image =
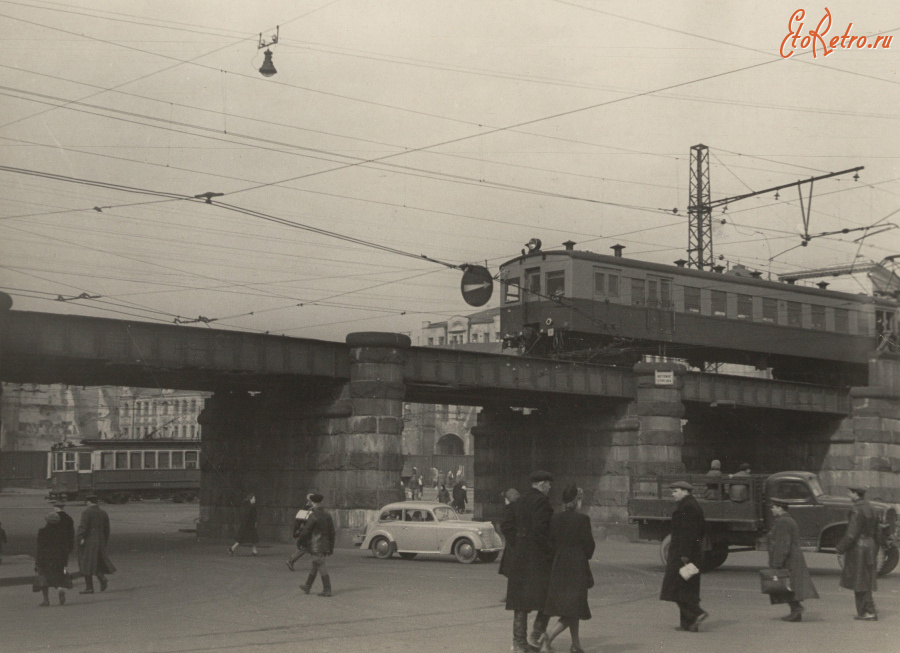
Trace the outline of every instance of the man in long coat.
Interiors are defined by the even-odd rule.
[[[818,599],[819,597],[806,564],[804,555],[800,546],[798,525],[787,511],[789,504],[783,500],[772,499],[771,509],[774,517],[772,527],[767,535],[769,568],[789,570],[791,591],[784,593],[774,593],[769,595],[771,604],[789,603],[791,613],[781,619],[790,622],[800,622],[804,611],[801,602],[806,599]]]
[[[76,535],[79,549],[78,554],[80,571],[84,575],[85,588],[80,594],[94,594],[92,575],[97,575],[101,592],[106,590],[108,582],[105,575],[114,573],[116,569],[106,554],[106,548],[110,533],[110,523],[108,514],[98,507],[98,500],[96,496],[87,497],[88,506],[82,513],[80,522]]]
[[[528,639],[528,612],[538,611],[533,625],[531,646],[535,646],[546,631],[550,616],[543,613],[552,566],[554,552],[550,527],[553,511],[548,495],[553,476],[545,471],[536,471],[530,475],[531,486],[512,504],[515,523],[515,543],[508,569],[508,580],[506,610],[514,610],[513,637],[513,649],[515,653],[524,653],[531,650]]]
[[[854,591],[857,611],[856,620],[877,621],[877,613],[872,594],[877,588],[877,555],[879,544],[879,523],[878,518],[870,504],[865,499],[866,490],[862,488],[848,488],[852,504],[849,521],[845,535],[837,544],[837,551],[845,556],[840,582],[840,586]]]
[[[308,595],[317,576],[320,572],[324,590],[318,596],[328,597],[332,596],[332,589],[330,581],[330,576],[326,567],[325,558],[333,553],[335,542],[335,528],[332,516],[321,506],[324,500],[323,495],[315,493],[308,495],[309,502],[312,507],[306,523],[298,536],[298,541],[306,542],[311,558],[311,567],[306,582],[301,587],[302,591]]]
[[[705,530],[705,521],[703,511],[692,494],[693,488],[691,484],[684,481],[678,481],[669,486],[677,503],[672,516],[672,530],[666,568],[660,595],[660,600],[676,602],[680,611],[680,624],[678,630],[693,632],[698,632],[698,626],[710,615],[700,608],[700,574],[698,573],[685,580],[680,573],[681,568],[690,563],[699,568],[702,562],[703,552],[702,541]]]

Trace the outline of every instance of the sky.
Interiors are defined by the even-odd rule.
[[[12,296],[15,309],[194,325],[339,341],[354,330],[417,333],[423,323],[474,311],[461,298],[459,264],[485,264],[493,273],[534,237],[549,250],[568,240],[599,254],[620,242],[627,256],[667,264],[687,256],[690,147],[709,146],[711,194],[715,200],[864,165],[865,170],[814,183],[809,234],[872,227],[800,242],[801,206],[796,187],[738,201],[714,212],[714,253],[723,265],[743,264],[768,275],[885,259],[900,247],[900,97],[900,3],[830,1],[832,36],[898,36],[888,47],[835,47],[830,54],[784,43],[794,11],[805,10],[801,36],[818,27],[826,6],[784,2],[589,2],[585,0],[372,0],[148,2],[0,0],[0,290]],[[278,42],[270,45],[277,74],[263,77],[260,35],[269,43],[277,30]],[[867,291],[865,279],[847,277],[831,287]],[[194,196],[221,192],[208,204]]]

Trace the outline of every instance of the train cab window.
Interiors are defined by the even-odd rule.
[[[631,279],[631,303],[635,306],[645,306],[645,281],[642,279]]]
[[[684,308],[685,312],[700,313],[701,311],[701,293],[699,288],[684,286]]]
[[[170,469],[170,452],[166,451],[160,451],[158,454],[158,469]]]
[[[115,452],[115,469],[128,469],[128,452]]]
[[[620,297],[620,279],[619,275],[615,274],[608,274],[608,289],[607,294],[611,297]]]
[[[766,322],[775,323],[777,322],[778,308],[776,299],[772,298],[765,298],[764,296],[762,303],[762,321]]]
[[[526,289],[530,295],[526,295],[526,299],[529,299],[533,301],[540,298],[541,290],[541,281],[540,268],[530,268],[525,271],[526,285]]]
[[[727,293],[724,291],[711,290],[711,309],[713,315],[723,317],[727,315]]]
[[[752,318],[752,295],[737,294],[737,319],[748,319]]]
[[[130,468],[136,470],[142,468],[142,452],[132,452],[129,454],[130,458]]]
[[[173,451],[172,454],[172,465],[171,465],[173,469],[184,469],[184,452],[178,451]]]
[[[811,305],[811,325],[813,329],[825,330],[825,306]]]
[[[185,469],[196,469],[198,464],[199,451],[185,451]]]
[[[156,452],[144,452],[144,469],[156,469]]]
[[[101,452],[100,457],[100,469],[105,470],[110,470],[114,469],[114,456],[113,452]]]
[[[84,452],[78,454],[78,469],[83,470],[90,471],[92,467],[91,460],[91,456],[90,452]]]
[[[893,314],[891,312],[883,310],[875,310],[875,325],[876,335],[894,334]]]
[[[798,302],[786,301],[787,309],[787,323],[789,326],[802,327],[802,305]]]
[[[840,333],[849,333],[849,310],[841,308],[834,308],[834,331]]]
[[[520,298],[520,281],[518,277],[505,280],[503,285],[504,291],[503,295],[505,304],[508,303],[518,302]]]
[[[546,294],[552,297],[557,296],[561,296],[565,294],[565,271],[554,271],[552,272],[547,272],[545,276],[546,288]]]

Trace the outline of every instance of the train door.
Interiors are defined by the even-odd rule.
[[[672,279],[670,278],[648,275],[647,282],[646,302],[647,308],[647,328],[649,332],[659,334],[672,335],[674,331],[674,305],[672,299]]]

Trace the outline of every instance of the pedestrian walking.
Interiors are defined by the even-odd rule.
[[[543,612],[549,616],[558,616],[559,620],[540,640],[540,653],[550,653],[553,640],[568,628],[571,636],[570,653],[584,653],[580,643],[580,621],[591,619],[587,595],[594,582],[589,563],[595,549],[590,520],[588,516],[579,512],[583,501],[583,490],[574,484],[566,487],[562,495],[564,506],[563,512],[554,514],[551,521],[551,534],[555,553],[548,587],[546,603]]]
[[[445,482],[445,485],[452,488],[455,483],[455,478],[452,469],[447,471]]]
[[[418,500],[422,500],[423,496],[424,486],[424,480],[422,474],[418,474],[415,480],[414,498]]]
[[[440,472],[436,467],[432,467],[430,471],[431,475],[432,487],[436,490],[439,486],[439,476]]]
[[[74,521],[70,515],[65,512],[66,503],[62,502],[58,502],[54,504],[54,508],[59,517],[59,527],[63,533],[63,537],[66,544],[66,560],[67,564],[70,556],[75,547],[75,528]]]
[[[333,553],[335,541],[335,528],[332,516],[321,506],[325,498],[320,494],[310,494],[309,498],[312,506],[309,518],[301,531],[300,538],[308,542],[308,549],[312,559],[309,575],[301,588],[305,594],[309,594],[317,574],[321,574],[323,589],[319,596],[328,597],[332,596],[332,587],[325,559]]]
[[[699,625],[710,615],[700,608],[700,575],[699,570],[703,554],[702,542],[705,530],[705,521],[703,511],[692,494],[693,486],[685,481],[677,481],[669,486],[677,503],[671,519],[671,538],[667,559],[666,569],[660,595],[660,600],[676,602],[680,612],[680,624],[676,629],[681,631],[698,632]]]
[[[467,489],[462,480],[457,482],[453,487],[452,495],[453,500],[451,505],[460,513],[464,513],[466,509],[467,499]]]
[[[450,504],[451,500],[450,494],[445,485],[441,485],[441,486],[438,492],[438,498],[437,496],[439,502],[445,504]]]
[[[294,526],[292,536],[295,539],[297,551],[289,558],[286,564],[290,571],[295,571],[294,565],[298,559],[307,553],[308,540],[300,538],[304,527],[309,518],[312,505],[310,499],[311,495],[307,495],[304,508],[300,509],[295,516]]]
[[[779,570],[788,570],[790,579],[790,591],[770,594],[770,600],[772,605],[787,603],[790,607],[790,613],[781,620],[789,622],[801,622],[803,610],[802,601],[808,599],[818,599],[819,597],[806,564],[799,540],[799,529],[797,523],[788,512],[788,502],[778,499],[771,499],[771,510],[774,517],[772,527],[767,535],[769,568]]]
[[[49,595],[49,587],[57,588],[59,605],[64,605],[66,601],[65,590],[72,587],[66,569],[69,550],[65,531],[61,528],[60,517],[56,512],[52,512],[45,516],[46,524],[38,531],[35,561],[35,580],[33,586],[33,592],[41,591],[43,599],[39,607],[46,607],[50,606]]]
[[[848,489],[852,505],[845,534],[837,545],[837,552],[843,555],[843,567],[840,580],[840,586],[854,591],[857,613],[856,620],[877,621],[878,617],[872,593],[877,590],[877,554],[879,546],[879,521],[872,507],[865,498],[866,488],[854,487]]]
[[[115,573],[116,569],[106,553],[107,545],[110,534],[110,522],[108,514],[98,506],[98,499],[94,494],[86,498],[88,506],[82,513],[76,536],[78,547],[79,567],[85,582],[85,588],[80,594],[94,594],[93,575],[97,575],[101,592],[106,591],[108,583],[106,575]]]
[[[252,547],[251,552],[254,557],[258,554],[257,547],[259,539],[257,528],[258,514],[256,504],[256,496],[251,492],[243,501],[240,509],[239,524],[235,543],[228,549],[229,555],[233,555],[236,549],[242,544],[249,545]]]
[[[552,474],[539,469],[530,475],[531,486],[512,504],[515,524],[515,543],[508,569],[508,577],[506,609],[514,611],[513,630],[513,652],[525,653],[537,648],[537,644],[546,631],[549,618],[544,612],[554,552],[550,528],[553,512],[548,496],[552,481]],[[532,611],[537,611],[532,630],[532,642],[528,642],[528,614]]]
[[[508,578],[509,574],[509,567],[516,538],[515,520],[513,504],[520,496],[519,490],[513,488],[509,488],[505,492],[501,493],[501,497],[504,502],[504,507],[499,529],[505,539],[504,548],[497,573]],[[506,594],[500,601],[506,603]]]

